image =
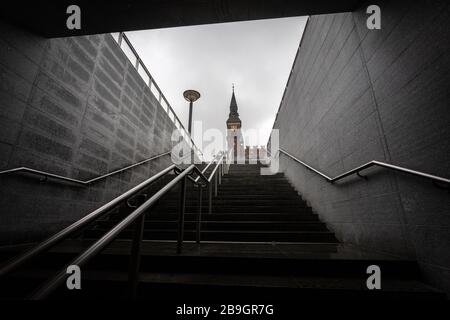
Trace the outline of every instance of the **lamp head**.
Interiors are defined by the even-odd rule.
[[[184,98],[189,102],[194,102],[200,98],[200,93],[194,90],[188,90],[183,93]]]

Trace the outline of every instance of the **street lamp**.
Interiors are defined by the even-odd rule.
[[[185,100],[188,100],[186,101],[190,102],[189,116],[188,130],[190,136],[191,134],[192,122],[192,118],[193,102],[194,102],[200,98],[200,93],[194,90],[188,90],[183,93]]]

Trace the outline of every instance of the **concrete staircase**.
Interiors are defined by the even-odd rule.
[[[204,189],[202,214],[201,239],[205,241],[250,242],[297,242],[336,243],[335,237],[318,218],[281,173],[271,176],[260,176],[260,165],[231,165],[229,174],[224,176],[218,190],[218,196],[213,198],[212,214],[208,214],[207,190]],[[144,239],[149,240],[175,240],[177,235],[177,217],[179,209],[179,190],[175,189],[170,195],[162,199],[152,211],[147,214],[145,226]],[[194,240],[198,207],[198,188],[189,183],[187,190],[187,202],[185,224],[185,240]],[[99,223],[96,227],[86,233],[86,238],[97,238],[119,222],[123,217],[120,212]],[[121,235],[121,239],[130,239],[134,230],[130,229]]]
[[[176,236],[179,190],[174,190],[157,204],[146,216],[138,293],[138,298],[151,298],[184,299],[188,297],[200,299],[226,299],[230,298],[276,300],[285,299],[326,298],[443,299],[446,295],[424,284],[416,262],[383,255],[366,252],[350,246],[341,244],[289,183],[283,175],[263,176],[259,175],[260,165],[232,165],[228,175],[224,176],[218,191],[218,197],[213,198],[212,214],[207,213],[207,195],[205,190],[202,220],[201,245],[195,244],[195,224],[198,207],[198,189],[188,184],[185,242],[182,255],[176,254]],[[93,298],[127,298],[127,278],[132,235],[133,229],[128,229],[112,245],[83,268],[83,290],[71,291],[61,287],[50,298],[80,299]],[[20,270],[2,282],[1,298],[24,297],[25,292],[30,292],[62,266],[105,233],[129,212],[130,208],[120,207],[106,219],[99,221],[79,238],[67,241],[38,259],[27,269]],[[366,284],[368,276],[366,270],[369,265],[378,265],[382,272],[382,290],[368,290]],[[2,260],[16,252],[12,248],[0,252]],[[173,177],[166,178],[146,193],[150,194]]]

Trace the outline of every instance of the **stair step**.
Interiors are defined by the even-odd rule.
[[[311,208],[307,207],[283,206],[256,206],[252,207],[242,206],[213,206],[213,213],[271,213],[275,212],[282,213],[307,213],[312,212]],[[163,213],[165,212],[170,213],[174,213],[179,211],[179,206],[155,206],[154,208],[150,209],[149,213],[156,213],[154,212]],[[186,212],[192,213],[196,213],[198,210],[198,206],[193,206],[191,207],[186,207]],[[203,206],[203,212],[207,212],[207,206]]]
[[[219,191],[218,196],[213,198],[219,200],[234,200],[239,201],[237,200],[253,201],[264,200],[271,201],[276,200],[283,201],[287,200],[292,201],[292,200],[297,201],[304,201],[301,196],[296,193],[284,194],[277,195],[271,194],[224,194]]]
[[[271,191],[277,189],[286,190],[286,191],[290,190],[294,190],[294,189],[290,184],[286,183],[269,183],[265,184],[262,182],[256,181],[251,183],[227,184],[223,183],[217,186],[222,190],[244,189],[249,189],[249,188],[257,190],[269,190]]]
[[[141,299],[154,299],[156,291],[159,299],[179,299],[183,300],[195,293],[195,298],[204,301],[213,297],[218,300],[241,299],[266,299],[271,296],[273,301],[280,301],[284,299],[322,299],[326,298],[341,299],[391,299],[445,300],[445,294],[431,288],[416,280],[395,280],[387,279],[383,281],[383,290],[367,290],[365,283],[366,279],[359,277],[341,277],[331,279],[327,277],[291,277],[272,275],[263,276],[243,274],[227,275],[220,275],[205,273],[190,273],[147,272],[141,273],[137,296]],[[84,273],[83,290],[68,290],[63,287],[54,292],[50,299],[127,299],[128,277],[127,272],[113,271],[108,272],[88,271]],[[20,285],[29,285],[30,282],[39,283],[38,279],[44,279],[50,274],[45,270],[41,270],[32,277],[22,276]],[[11,282],[6,287],[16,287],[19,281],[15,280],[15,284]],[[274,311],[279,311],[275,306]]]
[[[252,242],[304,242],[327,243],[337,242],[333,233],[326,231],[271,231],[260,231],[230,230],[226,231],[220,230],[201,230],[201,237],[202,241],[217,241]],[[156,230],[144,230],[144,239],[149,240],[173,240],[177,239],[177,230],[154,229]],[[97,229],[85,231],[85,238],[98,238],[104,235],[109,229]],[[196,238],[196,232],[193,230],[186,230],[185,233],[184,240],[189,241],[194,241]],[[125,230],[119,235],[118,239],[132,239],[133,231],[129,230]]]
[[[279,221],[217,221],[213,222],[207,221],[202,221],[201,226],[202,230],[258,230],[275,231],[273,230],[293,231],[328,231],[324,223],[318,222],[295,222],[287,221],[289,222]],[[178,221],[176,220],[171,221],[163,220],[145,221],[145,229],[168,229],[175,230],[178,226]],[[98,228],[101,229],[112,228],[120,222],[119,220],[114,221],[103,221],[98,223]],[[185,221],[185,230],[195,230],[197,227],[197,221]]]
[[[194,292],[201,292],[199,297],[206,298],[213,296],[217,298],[229,298],[230,296],[244,298],[265,298],[269,295],[276,295],[280,300],[281,296],[286,299],[294,297],[320,298],[329,297],[339,298],[394,299],[432,299],[445,300],[445,295],[417,281],[407,280],[400,281],[390,280],[385,280],[383,291],[371,291],[367,290],[365,278],[333,278],[305,277],[267,276],[241,275],[218,276],[214,274],[202,273],[204,274],[179,273],[175,275],[170,273],[143,273],[140,277],[139,292],[138,296],[142,298],[152,298],[155,291],[167,298],[173,298],[176,291],[176,297],[185,297]],[[126,283],[127,273],[112,273],[106,274],[93,273],[87,276],[88,280],[108,282],[115,278],[117,286],[119,281]],[[70,291],[65,290],[66,294],[73,295]],[[93,283],[93,288],[99,287]]]
[[[221,177],[222,185],[227,186],[238,186],[244,184],[255,184],[260,183],[265,185],[268,184],[280,185],[291,186],[290,182],[286,178],[282,178],[258,176],[249,176],[245,177],[239,176],[234,177],[226,176]]]
[[[250,171],[246,172],[245,171],[239,172],[231,172],[228,174],[223,175],[222,178],[227,179],[240,179],[238,178],[247,179],[257,178],[264,179],[282,180],[286,181],[287,180],[284,174],[280,173],[273,175],[265,175],[261,174],[261,170],[255,170],[257,171],[249,172]]]
[[[277,192],[281,195],[286,196],[299,196],[294,190],[283,190],[282,188],[278,189],[276,188],[273,190],[262,189],[250,188],[242,188],[224,189],[219,187],[217,191],[218,191],[218,196],[223,196],[246,195],[250,200],[252,195],[264,195],[268,196],[276,194]],[[194,196],[197,198],[198,192],[196,192]],[[203,194],[206,195],[207,194],[206,190]],[[214,187],[213,189],[213,195],[214,193]]]
[[[144,242],[141,254],[141,268],[138,298],[151,298],[158,291],[158,297],[183,298],[195,292],[197,298],[221,297],[263,298],[269,296],[280,298],[314,297],[321,299],[328,297],[341,298],[345,297],[358,298],[388,298],[445,299],[446,295],[418,281],[421,273],[415,261],[366,257],[356,251],[354,256],[340,255],[338,251],[333,251],[331,245],[279,245],[211,244],[198,245],[185,243],[186,253],[179,255],[175,253],[175,243],[156,243]],[[83,267],[83,290],[67,291],[63,285],[51,296],[59,299],[78,298],[121,298],[127,292],[129,259],[131,241],[123,242],[115,241],[99,255]],[[3,280],[0,298],[22,297],[36,289],[46,279],[55,274],[54,265],[63,265],[92,243],[90,242],[71,241],[34,260],[31,270],[24,269]],[[366,270],[368,265],[378,265],[383,271],[383,290],[369,291],[366,287],[367,276]],[[323,247],[326,251],[311,250],[317,246]],[[313,254],[297,255],[301,251],[317,253]],[[157,252],[164,246],[171,251]],[[6,252],[0,252],[0,262],[2,256]],[[290,257],[285,254],[292,251]]]
[[[244,196],[249,199],[253,197],[262,196],[273,197],[278,191],[281,197],[297,197],[301,198],[295,190],[291,189],[287,190],[278,189],[271,190],[259,188],[237,188],[225,189],[220,186],[218,188],[218,196],[232,197],[237,196]],[[187,198],[198,198],[199,191],[197,189],[193,190],[187,190],[186,194]],[[178,197],[180,193],[179,190],[173,190],[162,198],[165,199],[172,197]],[[204,189],[203,194],[205,197],[209,191]],[[214,187],[213,189],[213,195],[214,193]]]
[[[275,206],[281,205],[302,206],[306,207],[306,202],[298,198],[292,200],[290,199],[267,199],[263,198],[255,199],[247,199],[243,198],[239,199],[234,199],[232,198],[226,199],[218,197],[213,197],[212,200],[215,205],[220,205],[243,206],[257,206],[273,204]],[[179,199],[161,199],[158,203],[158,205],[173,205],[179,203]],[[186,199],[186,206],[198,206],[198,199]],[[208,199],[205,201],[202,200],[203,205]]]
[[[222,185],[218,185],[218,192],[222,194],[226,193],[250,195],[255,194],[262,194],[260,193],[271,195],[277,194],[298,195],[296,191],[292,187],[288,186],[272,186],[250,185],[243,185],[232,187]],[[187,194],[191,195],[196,197],[198,193],[198,188],[187,188]],[[179,188],[175,188],[167,194],[172,195],[179,194]],[[205,194],[209,191],[206,187],[203,192]],[[214,185],[213,188],[214,191]]]
[[[328,251],[298,255],[288,255],[290,244],[279,244],[275,247],[269,244],[204,244],[208,248],[201,250],[194,250],[199,246],[195,244],[185,243],[185,253],[180,255],[176,253],[176,243],[150,243],[144,241],[141,253],[141,272],[199,273],[230,274],[263,275],[280,275],[336,277],[362,277],[367,280],[366,268],[370,265],[378,265],[383,271],[383,279],[407,279],[416,280],[420,278],[420,271],[416,261],[402,260],[373,256],[361,257],[356,253],[352,255],[342,255]],[[85,266],[85,270],[128,270],[131,245],[131,241],[123,241],[117,240]],[[68,245],[56,248],[33,261],[32,270],[52,268],[65,263],[93,243],[91,242],[70,241]],[[306,246],[326,246],[321,244],[302,244]],[[165,246],[168,250],[159,251],[159,246]],[[241,250],[232,250],[236,246],[240,246]],[[147,244],[151,245],[153,249],[147,250]],[[285,251],[280,253],[276,248]],[[293,245],[296,249],[300,245]]]
[[[293,201],[289,200],[249,200],[243,199],[239,200],[227,199],[220,199],[212,197],[212,207],[237,207],[244,208],[271,207],[280,207],[303,208],[310,208],[305,202],[298,199]],[[159,202],[154,206],[159,208],[168,207],[173,207],[179,205],[179,199],[166,199]],[[194,200],[186,201],[186,207],[198,207],[199,203],[198,198]],[[209,204],[209,200],[206,198],[204,201],[202,198],[202,206],[207,207]]]
[[[317,215],[310,213],[304,213],[300,214],[296,213],[225,213],[215,213],[209,214],[205,211],[202,215],[202,221],[247,221],[295,221],[299,222],[304,221],[319,221]],[[152,212],[146,215],[146,220],[174,220],[178,219],[178,213],[164,213]],[[195,221],[197,218],[197,213],[185,213],[185,221]],[[114,219],[116,216],[112,216]]]

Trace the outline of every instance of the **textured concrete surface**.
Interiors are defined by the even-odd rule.
[[[87,180],[170,150],[172,145],[170,140],[174,125],[135,69],[110,35],[97,35],[73,38],[64,38],[48,40],[31,34],[1,21],[0,26],[0,170],[25,166],[83,180]],[[20,175],[0,176],[0,242],[32,241],[40,238],[66,225],[169,165],[170,156],[164,158],[96,183],[86,188],[54,183],[40,183],[38,178]]]
[[[450,80],[450,12],[448,3],[437,1],[397,2],[381,2],[382,30],[367,30],[365,6],[353,13],[311,16],[300,46],[274,128],[280,129],[280,147],[330,176],[335,176],[371,160],[379,160],[445,177],[450,177],[450,121],[448,84]],[[367,170],[369,181],[354,176],[333,185],[282,155],[281,168],[341,241],[378,251],[417,259],[430,281],[450,291],[450,198],[448,192],[437,189],[427,180],[388,172],[382,169]]]
[[[21,2],[9,1],[4,3],[0,12],[0,17],[4,17],[20,25],[29,28],[33,33],[49,37],[61,37],[108,33],[112,32],[155,29],[219,23],[236,22],[250,20],[269,19],[302,16],[312,14],[334,13],[355,10],[359,0],[326,1],[322,0],[312,1],[257,1],[251,0],[229,1],[206,1],[190,0],[154,2],[156,1],[115,2],[103,0],[97,1],[80,1],[76,2],[82,10],[81,29],[69,30],[64,22],[67,18],[66,11],[68,6],[74,2],[63,0],[65,1],[30,3],[25,7]]]

